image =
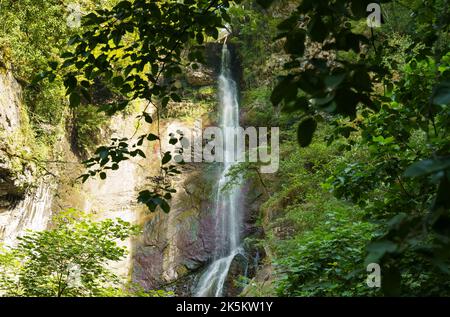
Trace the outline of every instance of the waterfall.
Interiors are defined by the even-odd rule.
[[[4,212],[0,213],[0,242],[2,242],[6,245],[13,245],[17,242],[17,238],[25,234],[27,229],[28,230],[38,231],[46,229],[51,216],[52,193],[51,186],[42,181],[35,191],[28,193],[22,201],[14,207]]]
[[[241,240],[240,233],[242,226],[242,210],[239,203],[240,189],[240,185],[236,185],[232,189],[225,191],[220,190],[228,181],[227,173],[235,163],[235,154],[243,150],[235,142],[236,138],[233,129],[226,129],[239,127],[239,106],[237,94],[237,83],[232,79],[231,64],[231,56],[225,40],[222,50],[221,71],[219,78],[219,94],[221,110],[221,127],[224,132],[224,161],[218,184],[215,209],[216,229],[216,242],[214,260],[200,278],[196,290],[195,295],[200,297],[207,296],[222,296],[223,287],[231,264],[235,256],[243,252],[240,246]]]

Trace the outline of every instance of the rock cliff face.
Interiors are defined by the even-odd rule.
[[[59,150],[64,162],[64,170],[60,172],[58,179],[58,186],[53,209],[57,211],[73,208],[95,215],[95,220],[102,220],[110,218],[120,218],[126,221],[136,224],[144,212],[144,206],[137,203],[138,192],[148,178],[157,168],[153,160],[145,159],[140,157],[121,162],[119,170],[109,172],[105,181],[97,178],[90,179],[84,184],[74,180],[85,171],[77,157],[71,150],[69,143],[69,137],[65,136],[59,143]],[[104,136],[105,145],[109,143],[110,138],[130,138],[136,130],[135,123],[136,113],[127,115],[116,115],[110,120],[107,131]],[[134,242],[130,239],[122,243],[129,251],[128,257],[120,262],[111,264],[111,268],[124,279],[128,278],[132,268],[131,251]],[[149,159],[155,154],[152,148],[148,147],[143,149]],[[145,127],[138,128],[138,133],[144,133]],[[137,105],[138,109],[142,105]]]
[[[9,71],[0,70],[0,191],[0,240],[7,244],[14,244],[17,237],[24,233],[26,229],[40,230],[45,229],[51,214],[52,188],[52,182],[41,175],[39,181],[36,176],[37,169],[33,161],[25,159],[31,154],[30,144],[34,141],[32,137],[27,136],[26,129],[28,122],[28,118],[22,108],[22,88]]]
[[[21,97],[22,91],[20,86],[9,71],[3,70],[0,73],[0,105],[1,109],[0,116],[0,129],[6,132],[12,133],[20,127],[20,117]]]
[[[23,197],[26,188],[32,181],[32,171],[26,167],[22,167],[20,162],[12,151],[15,138],[21,138],[21,118],[20,114],[21,108],[21,97],[22,91],[20,86],[9,71],[3,71],[0,74],[0,167],[0,210],[5,209],[13,205],[16,199]]]
[[[192,274],[207,262],[214,246],[214,222],[212,210],[214,200],[212,194],[215,185],[216,173],[214,166],[210,166],[200,163],[192,163],[181,166],[182,174],[173,179],[173,186],[177,191],[172,200],[170,213],[166,214],[159,211],[150,215],[147,211],[140,220],[144,226],[144,233],[135,243],[133,254],[133,267],[132,280],[147,289],[162,288],[173,290],[180,295],[189,295],[192,282]],[[192,123],[188,120],[169,120],[161,122],[161,131],[163,151],[169,150],[169,134],[180,130],[193,129]]]

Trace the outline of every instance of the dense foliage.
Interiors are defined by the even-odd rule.
[[[67,296],[103,296],[109,293],[120,292],[123,286],[123,282],[118,276],[108,269],[108,263],[123,260],[126,253],[126,247],[117,245],[117,241],[122,241],[139,232],[138,228],[120,219],[95,222],[75,210],[70,210],[58,214],[53,221],[53,229],[36,232],[30,232],[20,238],[17,246],[6,250],[0,254],[0,290],[8,296],[54,296],[58,297]]]
[[[81,14],[93,10],[99,6],[107,7],[117,2],[117,0],[100,1],[96,0],[88,1],[45,1],[27,0],[15,1],[5,0],[0,3],[0,69],[11,71],[22,86],[27,117],[30,118],[31,126],[28,143],[37,142],[34,158],[38,160],[48,160],[51,155],[52,145],[56,142],[58,134],[64,129],[67,122],[71,123],[77,149],[82,156],[91,148],[95,146],[90,140],[95,139],[98,128],[105,124],[107,120],[98,120],[102,117],[97,116],[95,108],[92,116],[87,116],[83,108],[69,111],[64,88],[63,81],[57,78],[53,82],[44,81],[38,82],[34,81],[37,75],[49,69],[49,62],[59,59],[62,50],[66,47],[68,37],[80,31],[80,25],[70,22],[71,17],[76,20],[76,14]],[[97,117],[94,121],[93,116]]]
[[[335,116],[331,123],[337,128],[328,137],[329,143],[340,136],[348,139],[348,150],[367,154],[350,158],[341,164],[326,184],[338,197],[353,201],[366,210],[366,217],[382,226],[382,232],[368,247],[367,263],[381,263],[384,271],[384,290],[386,294],[417,294],[401,281],[401,277],[406,277],[411,267],[411,258],[415,259],[415,265],[437,277],[448,272],[449,258],[448,249],[449,233],[448,221],[450,206],[448,111],[449,98],[448,29],[449,14],[447,1],[383,1],[385,27],[375,30],[365,26],[369,1],[302,1],[295,11],[278,26],[280,38],[285,39],[284,49],[291,59],[283,66],[287,72],[273,91],[271,98],[275,106],[282,102],[287,110],[305,114],[299,125],[297,138],[301,146],[309,146],[317,126],[317,120],[330,121],[328,114]],[[389,11],[397,10],[395,5],[403,7],[399,14],[412,16],[407,27],[390,19]],[[422,294],[448,294],[447,285],[436,289],[423,287]],[[415,30],[422,29],[423,33],[412,31],[412,24]]]
[[[276,219],[267,223],[268,231],[268,243],[274,250],[273,260],[277,275],[275,286],[276,294],[283,296],[364,296],[377,294],[377,289],[368,288],[366,284],[366,272],[364,268],[364,260],[365,246],[376,233],[376,226],[364,220],[364,212],[359,208],[347,202],[339,201],[322,188],[321,184],[326,177],[332,173],[341,158],[338,144],[328,148],[322,138],[330,129],[320,128],[320,138],[306,149],[298,150],[298,145],[293,142],[285,142],[282,148],[284,159],[280,167],[279,189],[263,206],[264,213]],[[295,136],[295,129],[290,128],[290,137]]]

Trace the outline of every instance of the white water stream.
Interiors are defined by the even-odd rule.
[[[231,263],[236,255],[242,253],[240,232],[242,225],[242,211],[240,207],[239,197],[241,190],[240,185],[236,185],[232,189],[225,191],[220,190],[228,181],[227,173],[235,163],[235,154],[243,150],[235,142],[236,137],[233,133],[224,133],[224,163],[218,184],[218,190],[215,210],[216,222],[216,242],[214,260],[200,278],[195,293],[197,297],[213,296],[217,297],[222,296],[224,284],[230,268]],[[221,127],[224,132],[226,128],[235,128],[239,126],[239,106],[237,94],[237,86],[232,77],[230,52],[225,41],[222,51],[221,68],[221,73],[219,77],[219,94],[221,110]]]

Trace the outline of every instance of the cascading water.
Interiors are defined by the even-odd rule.
[[[236,185],[231,189],[226,191],[222,191],[223,186],[229,181],[228,173],[231,167],[236,164],[235,155],[243,150],[235,143],[235,136],[234,131],[239,125],[239,106],[237,94],[237,86],[232,77],[231,66],[231,56],[225,40],[222,50],[221,71],[219,78],[219,94],[221,110],[221,128],[223,129],[224,161],[223,167],[218,184],[218,188],[215,212],[216,214],[216,244],[214,257],[214,261],[202,275],[198,283],[195,295],[200,297],[209,296],[222,296],[223,287],[232,262],[235,256],[243,252],[240,246],[240,233],[242,225],[242,219],[241,210],[239,202],[240,191],[240,184]]]

